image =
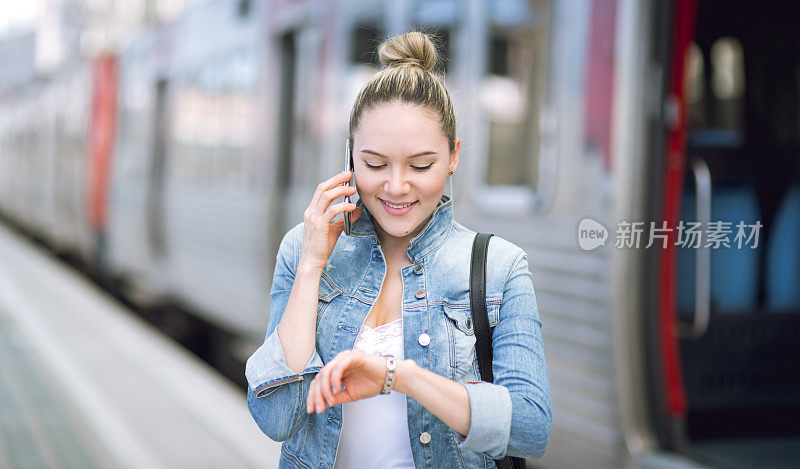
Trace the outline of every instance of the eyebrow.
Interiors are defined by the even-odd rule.
[[[437,153],[433,151],[425,151],[420,153],[409,156],[408,158],[412,158],[429,155]],[[377,152],[370,150],[366,149],[361,151],[363,152],[361,153],[366,153],[374,155],[385,158],[389,158]]]

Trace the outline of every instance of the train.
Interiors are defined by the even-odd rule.
[[[262,342],[268,319],[269,288],[279,241],[300,220],[317,184],[340,169],[350,107],[361,85],[378,69],[376,46],[384,38],[416,27],[433,35],[443,58],[438,66],[453,97],[462,145],[461,165],[453,185],[454,217],[472,229],[503,236],[527,251],[537,297],[551,384],[553,415],[551,441],[544,457],[529,464],[540,467],[779,467],[800,464],[800,157],[800,55],[793,3],[754,5],[743,0],[396,0],[388,3],[347,0],[210,0],[193,6],[172,23],[148,26],[117,50],[69,63],[57,71],[0,95],[0,213],[57,252],[78,258],[142,305],[176,300],[231,339],[224,346],[243,359]],[[706,228],[701,243],[685,244],[683,222]]]

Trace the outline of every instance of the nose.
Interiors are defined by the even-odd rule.
[[[394,168],[389,177],[384,184],[384,192],[391,196],[401,196],[406,193],[410,192],[411,186],[410,182],[408,180],[407,173],[401,168]]]

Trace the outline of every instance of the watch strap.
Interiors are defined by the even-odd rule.
[[[387,361],[386,360],[387,371],[382,390],[381,390],[380,394],[389,394],[393,388],[397,366],[397,364],[394,356],[389,354],[381,354],[386,357]]]

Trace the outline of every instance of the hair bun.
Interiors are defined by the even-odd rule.
[[[378,51],[380,60],[386,67],[414,66],[422,68],[424,70],[429,70],[433,68],[436,62],[437,57],[435,47],[433,43],[427,34],[415,31],[413,31],[389,38],[381,44]]]

